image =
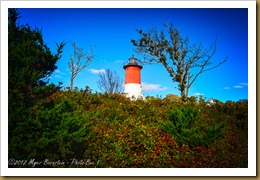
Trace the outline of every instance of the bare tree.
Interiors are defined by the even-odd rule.
[[[182,100],[186,100],[188,96],[188,91],[191,86],[200,74],[213,69],[217,67],[227,61],[227,57],[222,61],[217,62],[213,63],[212,60],[213,55],[216,53],[216,38],[209,48],[203,48],[201,42],[198,46],[197,44],[191,45],[188,38],[183,38],[179,30],[175,29],[172,24],[169,25],[165,24],[164,29],[159,32],[154,28],[144,32],[141,30],[137,30],[140,36],[140,39],[131,41],[136,48],[136,52],[143,55],[145,57],[142,61],[143,64],[160,63],[164,66],[170,75],[173,81],[179,83],[178,88],[181,93]],[[191,73],[191,69],[194,69],[193,73]]]
[[[83,51],[83,49],[77,46],[75,42],[73,44],[72,42],[73,51],[73,55],[74,56],[70,55],[70,61],[68,64],[68,66],[71,72],[70,85],[70,89],[72,92],[73,86],[73,82],[76,76],[85,68],[90,64],[95,57],[94,56],[93,52],[94,52],[92,48],[89,52],[87,51]]]
[[[121,93],[123,90],[123,80],[117,75],[116,71],[112,72],[112,71],[108,69],[104,72],[100,72],[99,75],[100,79],[97,83],[98,88],[102,91],[109,93]]]

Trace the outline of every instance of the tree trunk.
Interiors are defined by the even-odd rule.
[[[187,99],[188,96],[188,92],[189,88],[187,86],[186,91],[185,95]]]
[[[182,101],[184,101],[185,102],[187,97],[185,91],[183,89],[181,92],[181,97]]]
[[[180,89],[181,93],[181,98],[183,102],[186,102],[188,95],[188,88],[182,88]]]
[[[71,76],[70,83],[70,91],[74,90],[73,89],[73,78]]]

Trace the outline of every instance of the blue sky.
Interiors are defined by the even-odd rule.
[[[62,8],[58,9],[54,8],[29,8],[27,9],[20,9],[21,15],[20,24],[28,23],[33,27],[42,28],[43,38],[54,53],[56,48],[55,42],[63,42],[61,41],[75,42],[81,47],[86,50],[90,50],[91,46],[96,46],[94,52],[96,57],[92,63],[77,76],[74,82],[74,86],[81,88],[88,86],[94,91],[101,92],[97,87],[97,82],[99,79],[97,72],[107,69],[115,71],[124,80],[124,74],[123,63],[127,61],[132,54],[141,59],[142,57],[134,52],[135,47],[131,44],[131,39],[138,39],[137,29],[147,30],[153,27],[161,28],[164,23],[172,23],[174,27],[180,30],[183,35],[189,37],[191,43],[197,43],[202,42],[204,47],[208,47],[218,35],[217,48],[217,52],[212,60],[215,61],[221,61],[228,55],[228,61],[219,67],[201,74],[189,90],[189,96],[202,94],[207,98],[212,98],[224,101],[231,100],[248,99],[248,13],[247,9],[229,8],[216,9],[212,8],[199,9],[187,8],[165,8],[161,9],[153,8],[140,8],[136,9],[130,8],[122,9],[94,8],[70,9]],[[181,94],[177,89],[177,83],[173,83],[166,69],[160,64],[144,65],[141,74],[141,80],[143,83],[143,91],[144,95],[160,96],[164,97],[168,94]],[[69,86],[70,80],[70,72],[68,68],[69,57],[72,52],[72,47],[69,42],[65,47],[61,58],[57,64],[58,68],[50,78],[50,82],[56,83],[60,81],[64,83],[64,86]]]

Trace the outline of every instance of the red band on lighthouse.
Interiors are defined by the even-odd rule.
[[[140,67],[136,66],[128,66],[130,67],[126,67],[125,82],[125,84],[130,83],[134,83],[141,84],[140,71]]]

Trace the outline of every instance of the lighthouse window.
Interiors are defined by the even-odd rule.
[[[135,60],[136,59],[131,59],[129,64],[133,65],[137,64]]]

